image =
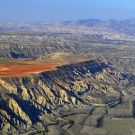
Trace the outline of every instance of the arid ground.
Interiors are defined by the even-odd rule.
[[[44,63],[36,61],[31,61],[33,62],[27,62],[25,63],[24,61],[24,65],[14,64],[10,65],[6,64],[8,65],[0,65],[0,77],[13,77],[26,76],[30,75],[32,73],[38,73],[44,71],[48,71],[53,70],[58,66],[60,66],[56,63],[48,64],[49,63]]]
[[[55,54],[48,59],[44,61],[42,60],[32,60],[16,59],[0,59],[0,77],[14,77],[27,76],[31,74],[38,73],[42,72],[47,71],[55,70],[58,66],[61,66],[67,64],[72,63],[71,59],[75,62],[80,62],[88,60],[88,59],[78,56],[70,56],[68,53],[65,58],[62,56],[66,54]],[[74,58],[71,58],[72,57]]]

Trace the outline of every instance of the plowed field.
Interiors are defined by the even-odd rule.
[[[39,73],[45,71],[55,70],[57,66],[60,66],[60,64],[56,63],[47,63],[40,61],[25,62],[17,63],[13,61],[9,64],[0,64],[0,77],[16,77],[23,76],[27,76],[33,73]]]
[[[77,56],[66,54],[57,53],[53,55],[48,59],[44,61],[38,60],[34,60],[18,59],[0,59],[0,77],[15,77],[28,76],[32,74],[39,73],[41,72],[54,70],[59,66],[60,66],[71,63],[82,62],[88,60],[88,59],[82,56]]]

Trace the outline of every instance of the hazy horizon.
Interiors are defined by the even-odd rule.
[[[102,1],[96,0],[62,0],[11,0],[1,0],[0,3],[0,22],[40,22],[51,23],[55,23],[63,21],[71,21],[85,19],[91,18],[103,20],[107,20],[112,19],[121,20],[126,19],[135,18],[135,13],[134,15],[135,9],[135,1],[133,0],[100,0]]]

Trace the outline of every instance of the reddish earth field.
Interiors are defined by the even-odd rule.
[[[39,73],[45,71],[55,70],[57,66],[60,66],[60,64],[56,63],[46,63],[39,61],[34,61],[30,62],[25,62],[24,65],[20,64],[22,65],[16,64],[0,64],[0,77],[14,77],[27,76],[34,73]]]
[[[64,59],[64,56],[60,57],[59,57],[55,59],[49,59],[45,61],[36,60],[32,60],[28,61],[20,59],[0,59],[0,77],[15,77],[28,76],[32,74],[43,72],[47,71],[56,70],[57,67],[60,66],[67,64],[72,63],[69,59],[70,59],[76,63],[77,62],[81,62],[89,60],[87,59],[79,56],[78,58],[78,56],[74,57],[72,55],[71,59],[70,56],[68,59]]]

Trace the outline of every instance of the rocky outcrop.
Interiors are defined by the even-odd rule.
[[[116,88],[122,88],[128,84],[129,80],[122,77],[122,74],[105,63],[98,61],[91,60],[89,61],[73,64],[63,66],[57,68],[57,70],[32,75],[28,77],[20,77],[4,78],[0,78],[0,128],[5,134],[8,130],[22,132],[25,128],[25,130],[32,125],[43,122],[50,121],[56,122],[56,119],[60,117],[59,110],[61,108],[67,108],[65,109],[76,107],[90,105],[94,104],[95,105],[103,105],[120,99],[120,93]]]

